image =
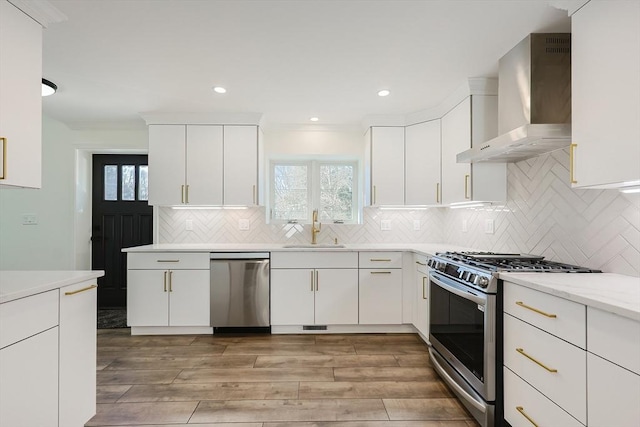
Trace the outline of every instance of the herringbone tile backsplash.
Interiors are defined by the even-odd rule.
[[[402,242],[445,243],[497,252],[514,252],[544,255],[547,259],[595,268],[610,272],[640,276],[640,196],[623,194],[615,190],[572,190],[568,183],[568,151],[562,150],[549,154],[508,165],[508,202],[503,206],[452,210],[440,208],[424,210],[383,210],[369,207],[364,210],[364,225],[342,225],[324,224],[318,237],[319,243],[331,243],[335,237],[341,243],[398,243]],[[307,224],[278,225],[265,223],[265,208],[253,208],[242,210],[178,210],[159,208],[159,243],[309,243],[311,231]],[[494,220],[494,234],[485,234],[486,220]],[[240,219],[249,220],[249,231],[238,230]],[[391,230],[381,231],[380,220],[391,220]],[[193,231],[185,231],[186,219],[193,220]],[[420,230],[414,230],[414,220],[420,221]],[[467,231],[462,232],[464,221]]]

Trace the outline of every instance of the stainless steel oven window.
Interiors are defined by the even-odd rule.
[[[430,341],[433,346],[485,400],[491,401],[495,398],[495,295],[482,293],[432,271],[430,277]]]

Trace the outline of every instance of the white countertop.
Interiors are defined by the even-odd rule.
[[[334,248],[325,246],[297,248],[286,248],[290,244],[268,243],[242,244],[235,243],[229,244],[223,244],[208,243],[204,244],[154,244],[123,249],[123,252],[240,252],[263,251],[267,252],[278,251],[345,251],[349,252],[356,251],[409,251],[431,256],[437,252],[454,251],[469,251],[474,249],[463,247],[439,243],[428,244],[410,243],[397,243],[347,244],[343,247]]]
[[[96,279],[104,275],[104,271],[100,270],[94,271],[0,271],[0,304],[14,300],[81,282]]]
[[[637,277],[608,273],[499,273],[499,278],[533,289],[537,290],[629,318],[640,321],[640,278]]]

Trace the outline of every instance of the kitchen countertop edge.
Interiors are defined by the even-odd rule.
[[[59,288],[104,276],[104,271],[100,270],[53,271],[14,271],[4,270],[0,272],[0,304],[27,297]]]

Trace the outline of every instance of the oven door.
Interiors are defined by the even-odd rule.
[[[433,347],[454,369],[486,402],[495,401],[495,353],[496,349],[495,336],[495,312],[496,296],[475,290],[432,270],[430,274],[430,305],[429,338]]]

